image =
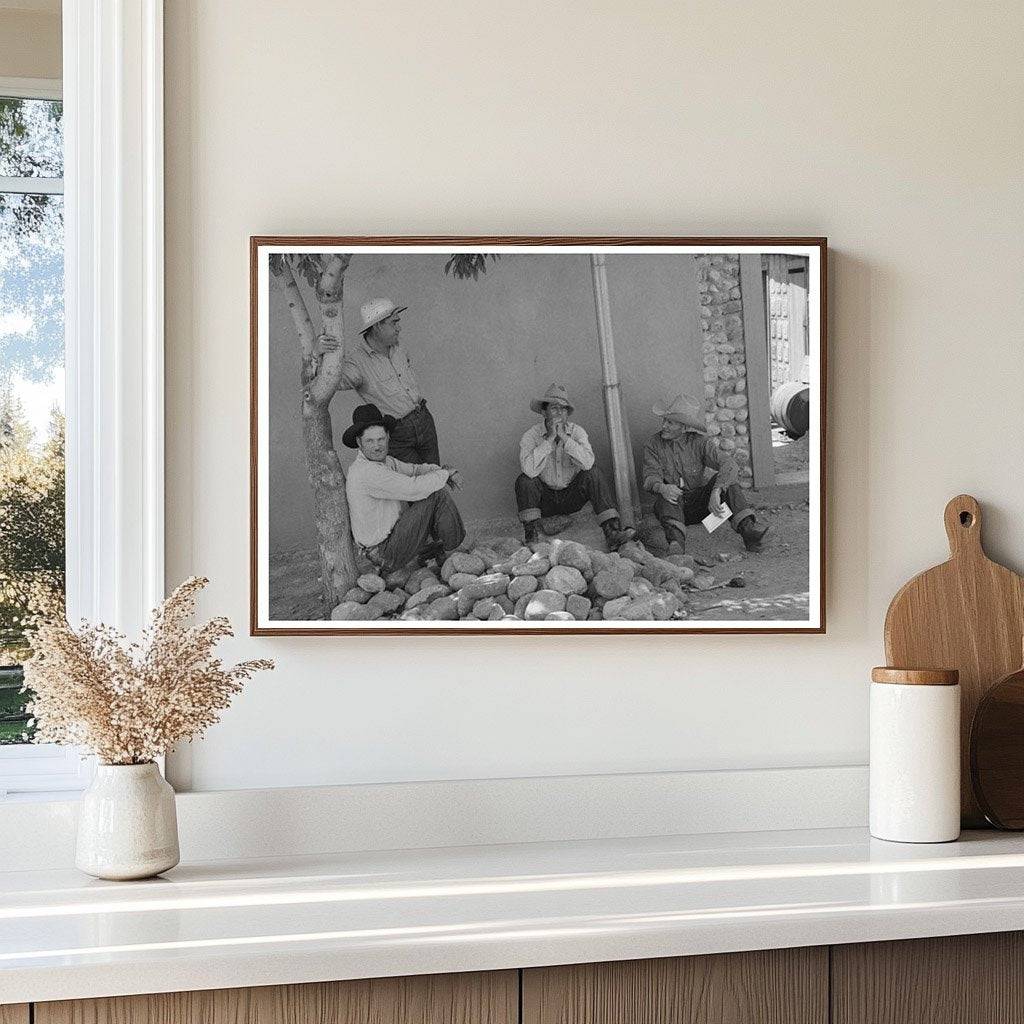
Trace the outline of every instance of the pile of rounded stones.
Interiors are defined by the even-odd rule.
[[[482,621],[663,620],[686,618],[685,595],[694,580],[695,566],[691,557],[677,554],[663,560],[650,554],[643,545],[632,541],[611,555],[573,541],[555,540],[534,542],[527,546],[515,538],[501,536],[452,553],[439,568],[401,569],[385,577],[374,573],[364,574],[331,613],[332,620],[361,620],[394,619],[405,621],[474,620]]]

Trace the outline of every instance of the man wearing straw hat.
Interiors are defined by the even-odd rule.
[[[440,457],[435,423],[419,390],[418,383],[405,350],[399,343],[400,315],[407,307],[399,307],[389,298],[374,298],[361,305],[361,338],[352,345],[346,346],[339,390],[355,389],[364,403],[376,406],[382,414],[393,418],[396,424],[390,434],[388,454],[403,462],[415,464],[440,464]],[[319,337],[316,351],[319,356],[338,349],[342,342],[325,333]]]
[[[527,431],[521,440],[520,453],[521,473],[514,482],[519,517],[528,543],[536,539],[539,522],[542,517],[572,514],[580,510],[589,502],[604,533],[607,546],[612,552],[634,536],[635,531],[622,528],[613,492],[604,475],[595,464],[595,456],[585,430],[568,419],[574,410],[564,384],[552,383],[542,397],[531,400],[530,409],[543,417],[543,421]]]
[[[658,496],[653,510],[663,529],[670,546],[675,542],[685,551],[685,526],[699,523],[710,513],[721,514],[724,499],[732,513],[730,523],[749,551],[759,551],[768,527],[758,525],[738,479],[738,469],[734,460],[720,449],[707,434],[702,403],[690,396],[680,395],[664,406],[655,405],[652,412],[662,418],[661,429],[645,444],[642,467],[643,488]],[[708,469],[715,473],[710,479],[704,480]]]

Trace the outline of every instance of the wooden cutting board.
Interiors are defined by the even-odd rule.
[[[951,559],[912,578],[892,599],[885,620],[884,636],[887,665],[899,668],[949,668],[959,670],[962,695],[961,743],[961,814],[964,827],[985,827],[985,820],[972,792],[969,753],[970,730],[976,707],[989,686],[1020,667],[1021,640],[1024,635],[1024,578],[987,558],[982,547],[982,512],[977,500],[968,495],[959,495],[947,504],[944,515]]]
[[[972,724],[970,742],[971,777],[974,795],[988,822],[999,828],[1019,830],[1024,829],[1024,666],[990,687],[980,700]]]

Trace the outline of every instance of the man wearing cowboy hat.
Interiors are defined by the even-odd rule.
[[[382,413],[375,405],[367,404],[354,409],[352,425],[343,433],[344,446],[359,450],[347,474],[346,487],[353,537],[365,555],[385,573],[404,567],[417,558],[441,557],[459,546],[465,537],[463,522],[447,487],[457,486],[456,471],[434,464],[410,464],[388,455],[390,433],[397,426],[394,417]]]
[[[338,390],[355,389],[364,403],[373,404],[384,414],[395,418],[395,427],[390,433],[389,455],[404,462],[438,464],[440,460],[435,423],[420,392],[416,378],[406,353],[399,343],[400,315],[407,307],[398,307],[390,298],[375,298],[361,305],[361,340],[346,348]],[[318,338],[316,352],[318,356],[339,349],[340,339],[324,334]]]
[[[685,551],[685,526],[701,522],[709,513],[720,513],[724,498],[732,513],[730,523],[743,540],[748,551],[759,551],[768,527],[758,525],[738,479],[738,469],[734,460],[720,449],[706,433],[702,402],[685,395],[679,395],[665,406],[655,405],[652,412],[662,418],[661,429],[645,444],[642,467],[643,488],[658,496],[653,510],[664,530],[670,546],[674,541]],[[714,470],[714,475],[705,481],[706,470]]]
[[[521,440],[520,457],[522,472],[515,481],[515,491],[520,520],[524,525],[526,542],[535,541],[540,517],[571,514],[581,509],[590,502],[604,533],[609,550],[615,550],[632,537],[636,531],[622,529],[613,492],[601,470],[595,466],[595,457],[585,430],[568,419],[573,410],[565,385],[553,383],[541,397],[530,402],[531,409],[543,417],[543,421],[527,431]]]

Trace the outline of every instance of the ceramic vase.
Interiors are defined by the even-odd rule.
[[[151,877],[169,869],[179,862],[179,850],[174,791],[162,776],[156,764],[151,762],[137,765],[98,765],[92,784],[82,795],[77,838],[76,865],[81,871],[101,879],[127,880]]]

